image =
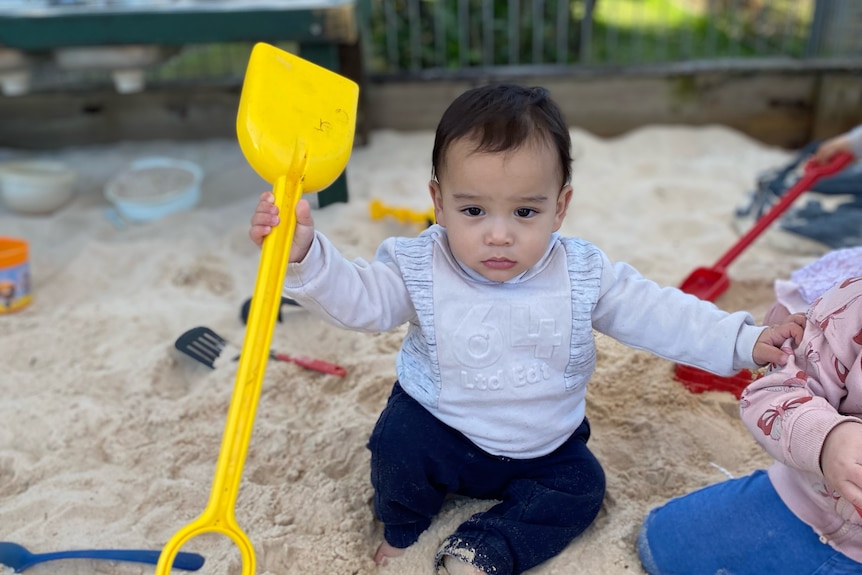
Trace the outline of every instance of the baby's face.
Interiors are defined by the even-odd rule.
[[[475,143],[468,140],[458,140],[448,149],[439,182],[432,180],[430,186],[437,223],[446,228],[451,249],[458,260],[489,280],[502,282],[516,277],[537,263],[546,251],[550,235],[560,228],[571,196],[571,185],[560,186],[559,157],[548,145],[528,144],[518,149],[500,153],[475,152]]]

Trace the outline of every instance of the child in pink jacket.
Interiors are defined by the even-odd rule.
[[[754,437],[776,461],[768,470],[721,483],[673,500],[649,513],[637,544],[643,566],[650,575],[726,573],[739,575],[771,573],[817,575],[862,573],[862,375],[862,276],[844,279],[815,300],[808,309],[804,338],[784,367],[774,369],[748,386],[741,398],[741,418]]]

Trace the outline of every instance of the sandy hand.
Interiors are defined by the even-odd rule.
[[[263,240],[281,220],[278,206],[274,205],[275,198],[272,192],[263,192],[252,216],[249,237],[256,245],[261,246]],[[296,210],[296,218],[297,222],[293,240],[291,245],[290,262],[299,262],[306,256],[314,238],[314,224],[309,203],[303,199],[299,199]]]

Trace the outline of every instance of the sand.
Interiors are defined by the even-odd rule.
[[[235,362],[208,369],[173,349],[178,335],[202,324],[240,345],[245,334],[239,310],[253,290],[260,251],[246,238],[250,213],[266,184],[250,170],[234,141],[222,140],[191,143],[154,142],[73,148],[38,154],[2,149],[0,160],[33,156],[66,161],[80,173],[73,202],[49,216],[19,216],[0,207],[0,233],[29,241],[34,302],[18,313],[0,315],[0,537],[40,552],[76,548],[160,548],[174,533],[201,513],[207,503],[235,377]],[[289,363],[269,362],[236,509],[237,520],[253,541],[260,573],[284,575],[430,575],[431,559],[439,542],[461,521],[490,503],[465,499],[451,499],[429,529],[401,560],[378,570],[370,558],[382,535],[370,509],[369,458],[365,443],[390,390],[402,330],[370,335],[341,331],[296,308],[286,308],[272,338],[275,350],[322,358],[346,367],[346,378],[318,374]],[[575,196],[562,232],[594,241],[614,259],[625,259],[660,284],[677,285],[694,268],[711,264],[738,239],[731,217],[762,171],[786,164],[792,153],[765,146],[727,128],[654,126],[607,141],[573,128]],[[739,422],[735,397],[722,391],[694,395],[672,378],[673,364],[598,336],[599,364],[589,389],[587,412],[593,427],[592,447],[608,474],[608,494],[598,520],[560,555],[530,572],[538,575],[642,573],[634,548],[643,514],[668,498],[767,465],[768,459]],[[371,220],[367,208],[372,198],[418,210],[428,209],[427,186],[433,133],[374,132],[369,145],[355,150],[348,169],[351,202],[314,210],[315,222],[349,256],[372,257],[377,244],[389,235],[414,235],[420,228],[391,219]],[[197,161],[205,171],[202,202],[196,209],[153,222],[119,227],[107,214],[102,185],[133,160],[151,154]],[[748,309],[760,320],[771,301],[773,280],[814,259],[810,253],[778,248],[778,234],[772,229],[731,266],[732,288],[716,303],[726,310]],[[239,553],[227,537],[203,534],[183,547],[206,555],[205,574],[241,573]],[[81,560],[37,565],[31,573],[149,573],[151,566]]]

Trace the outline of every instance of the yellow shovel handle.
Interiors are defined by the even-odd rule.
[[[176,554],[189,539],[204,532],[222,533],[234,541],[240,549],[243,563],[243,575],[253,575],[256,571],[254,550],[248,537],[236,523],[234,511],[268,358],[293,236],[296,228],[295,210],[302,193],[302,181],[307,162],[307,151],[301,142],[296,143],[294,158],[287,174],[276,180],[274,194],[281,221],[263,241],[254,295],[249,312],[245,339],[240,357],[237,376],[209,501],[204,511],[199,517],[177,532],[163,548],[156,569],[156,575],[168,575]]]

